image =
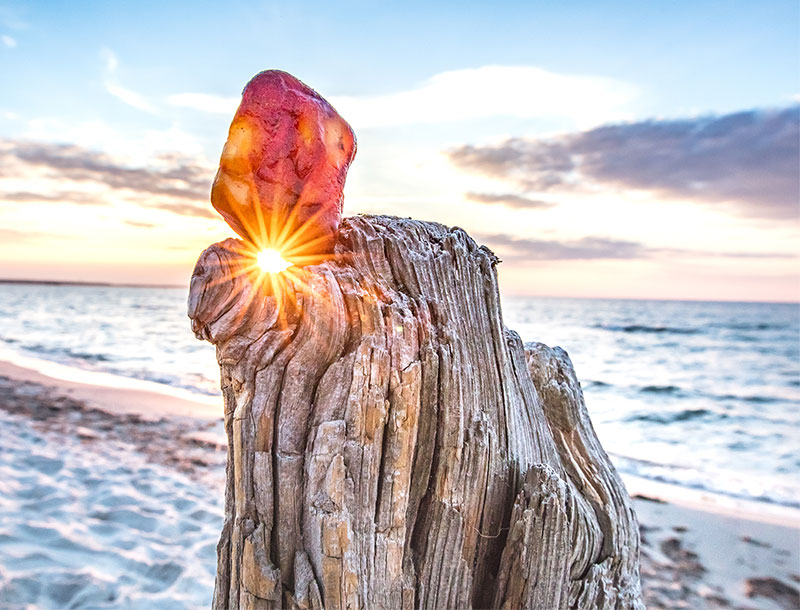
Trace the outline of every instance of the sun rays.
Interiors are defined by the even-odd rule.
[[[273,299],[279,326],[286,331],[292,323],[292,318],[299,314],[304,296],[314,295],[316,291],[309,280],[309,273],[305,267],[334,259],[333,236],[320,235],[316,223],[319,212],[299,223],[297,216],[297,207],[293,207],[289,213],[282,218],[277,214],[269,214],[268,220],[260,205],[254,205],[257,226],[253,226],[246,218],[240,218],[251,239],[243,240],[229,240],[218,245],[233,256],[212,265],[220,271],[209,285],[214,286],[229,284],[234,292],[233,298],[244,301],[237,307],[240,317],[247,315],[259,315],[259,305],[266,299]],[[254,188],[250,196],[257,196]]]
[[[237,309],[242,315],[263,316],[262,304],[273,298],[282,327],[287,329],[291,319],[301,313],[302,300],[309,296],[315,297],[313,285],[319,285],[305,268],[334,258],[333,248],[341,207],[341,192],[338,201],[326,190],[328,183],[314,172],[328,167],[328,156],[319,157],[311,148],[302,155],[281,153],[290,163],[278,166],[269,165],[263,156],[273,153],[277,144],[264,142],[266,135],[261,124],[250,114],[238,112],[231,126],[211,193],[212,204],[234,230],[243,237],[242,241],[229,240],[219,245],[231,253],[232,257],[220,257],[220,269],[209,285],[229,284],[234,293],[231,297],[239,301]],[[303,165],[311,161],[315,163],[314,171]],[[330,152],[328,144],[321,150]]]

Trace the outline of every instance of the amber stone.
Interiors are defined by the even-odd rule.
[[[341,219],[346,173],[357,149],[353,131],[328,102],[312,89],[288,73],[276,69],[258,73],[244,88],[241,102],[232,122],[211,193],[212,205],[236,232],[259,248],[271,247],[301,251],[304,256],[325,252],[330,246]]]

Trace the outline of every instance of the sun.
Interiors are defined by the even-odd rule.
[[[284,259],[279,251],[271,248],[261,250],[257,254],[257,264],[263,272],[272,273],[279,273],[289,268],[292,264],[292,263]]]

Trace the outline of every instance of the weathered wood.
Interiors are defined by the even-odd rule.
[[[219,545],[214,608],[436,609],[493,608],[641,608],[638,563],[638,526],[625,489],[593,432],[573,368],[565,352],[538,344],[523,346],[517,334],[503,327],[493,254],[458,228],[389,217],[356,217],[341,224],[334,260],[300,271],[300,281],[279,275],[281,301],[262,286],[255,294],[252,277],[237,274],[243,264],[234,253],[235,239],[209,247],[200,257],[191,282],[189,312],[196,335],[215,344],[221,370],[229,448],[225,522]]]

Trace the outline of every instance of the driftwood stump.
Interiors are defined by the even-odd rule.
[[[229,441],[225,521],[219,545],[214,609],[256,608],[397,609],[534,608],[643,608],[640,598],[638,525],[626,491],[594,434],[571,362],[564,350],[523,342],[503,325],[493,254],[461,230],[418,221],[366,216],[346,219],[340,227],[335,259],[301,271],[301,282],[279,275],[281,302],[263,286],[256,291],[230,241],[209,247],[200,257],[190,284],[189,311],[195,335],[216,345],[225,405],[225,425]]]

